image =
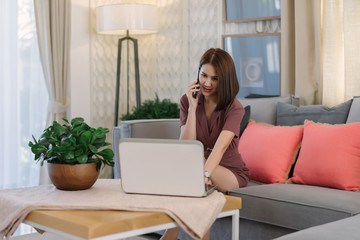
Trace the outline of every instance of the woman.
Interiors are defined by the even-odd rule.
[[[240,124],[245,112],[244,108],[236,98],[239,88],[235,67],[231,57],[225,50],[211,48],[204,53],[200,60],[198,76],[198,81],[192,82],[188,87],[187,93],[181,99],[180,110],[181,132],[180,139],[194,140],[198,140],[202,142],[204,146],[205,164],[205,183],[216,185],[219,191],[224,192],[246,186],[249,179],[249,172],[244,163],[238,151]],[[177,239],[179,227],[168,230],[162,239]],[[210,231],[202,238],[205,239],[210,239]]]

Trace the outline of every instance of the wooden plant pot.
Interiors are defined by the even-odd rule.
[[[61,190],[84,190],[90,188],[96,181],[99,175],[99,171],[96,170],[97,163],[75,164],[77,165],[63,164],[58,164],[48,163],[47,165],[48,169],[48,173],[51,180],[56,187]]]

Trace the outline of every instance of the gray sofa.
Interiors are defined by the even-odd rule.
[[[247,187],[228,192],[229,195],[241,197],[243,201],[243,207],[240,213],[240,239],[271,239],[278,238],[283,240],[304,239],[360,239],[360,214],[360,192],[354,192],[316,186],[293,184],[261,184],[250,182]],[[250,119],[275,125],[280,122],[292,125],[288,120],[302,121],[296,114],[305,115],[314,121],[334,123],[345,123],[360,122],[360,98],[355,98],[331,109],[316,105],[299,107],[299,98],[291,96],[282,97],[239,99],[244,107],[250,105]],[[178,139],[180,131],[179,119],[163,119],[161,120],[139,120],[122,122],[120,127],[115,127],[113,133],[113,144],[115,156],[114,178],[121,177],[119,172],[117,145],[119,139],[133,137],[156,138],[167,138]],[[212,239],[231,239],[231,220],[226,218],[215,221],[211,231]],[[190,238],[182,232],[179,238],[184,239]],[[297,113],[290,116],[283,113],[285,108],[285,113],[291,111]],[[332,118],[323,118],[325,113]]]

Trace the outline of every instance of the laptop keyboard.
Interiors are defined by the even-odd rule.
[[[208,184],[205,184],[205,190],[208,191],[215,187],[216,190],[216,186]]]

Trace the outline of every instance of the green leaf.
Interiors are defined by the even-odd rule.
[[[114,154],[112,150],[110,149],[105,149],[101,151],[98,154],[104,158],[104,160],[112,160],[114,158]]]
[[[78,142],[84,144],[88,145],[90,143],[92,136],[91,132],[89,131],[87,131],[83,133],[80,136],[80,142]]]
[[[105,136],[104,131],[105,130],[101,127],[100,127],[95,131],[94,136],[97,138],[103,138]]]
[[[78,117],[71,120],[71,125],[75,127],[76,126],[81,125],[84,121],[84,119],[80,117]]]
[[[67,159],[74,159],[75,158],[74,151],[66,151],[64,154],[64,158]]]
[[[59,125],[54,128],[54,132],[56,137],[60,137],[62,135],[66,132],[65,128],[62,126]]]
[[[87,155],[85,154],[84,154],[80,155],[80,156],[76,158],[79,163],[82,164],[86,163],[88,159]]]
[[[75,127],[74,126],[73,133],[78,136],[81,135],[85,130],[86,132],[86,125],[79,125]]]
[[[83,149],[81,147],[79,150],[78,148],[75,152],[75,157],[78,157],[84,153]]]
[[[62,120],[69,124],[69,122],[67,118],[63,117],[62,119],[64,119]]]
[[[92,142],[92,146],[93,144],[96,148],[100,148],[103,147],[103,146],[105,142],[106,137],[105,135],[101,138],[97,138]]]
[[[97,164],[97,171],[99,171],[101,167],[102,163],[100,160]]]
[[[35,145],[36,144],[38,143],[34,136],[32,134],[32,137],[34,141]]]
[[[37,154],[42,153],[47,151],[47,148],[41,144],[35,144],[31,147],[31,151],[35,154]]]
[[[96,153],[98,152],[98,149],[94,146],[90,144],[88,146],[91,151],[91,152]]]

